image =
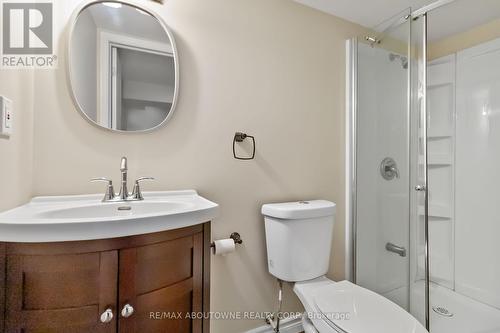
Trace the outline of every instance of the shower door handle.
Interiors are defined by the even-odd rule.
[[[407,250],[403,247],[398,246],[392,243],[388,242],[385,247],[387,251],[395,253],[402,257],[406,257]]]

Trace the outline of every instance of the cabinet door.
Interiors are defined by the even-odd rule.
[[[191,319],[189,315],[194,312],[200,313],[202,309],[202,291],[203,277],[202,273],[203,245],[203,233],[198,233],[190,236],[136,248],[121,250],[119,257],[119,307],[120,311],[128,304],[133,308],[133,312],[129,317],[125,317],[120,314],[119,323],[119,333],[141,332],[168,333],[202,333],[202,319]]]
[[[117,332],[116,312],[118,252],[113,250],[108,252],[61,255],[7,255],[6,319],[6,333],[69,333],[86,333],[90,332],[103,333]],[[101,323],[100,316],[108,308],[112,309],[115,316],[109,323]]]

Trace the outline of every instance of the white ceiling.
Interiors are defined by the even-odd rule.
[[[416,10],[437,0],[293,0],[305,5],[359,24],[369,28],[373,28],[386,20],[408,8]],[[429,13],[428,30],[429,40],[433,41],[458,33],[469,30],[475,26],[500,18],[500,0],[455,0],[455,2],[435,10]]]
[[[500,18],[500,0],[457,0],[449,5],[441,7],[433,11],[428,14],[428,32],[430,41],[434,41],[462,32],[469,30],[475,27]]]
[[[416,9],[435,1],[436,0],[294,0],[303,4],[345,19],[362,25],[366,27],[372,28],[391,17],[410,7]]]

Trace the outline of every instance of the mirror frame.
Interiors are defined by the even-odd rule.
[[[68,34],[66,40],[66,67],[67,85],[75,107],[82,117],[92,125],[110,132],[117,133],[126,133],[130,134],[143,133],[147,133],[158,129],[164,126],[171,118],[177,106],[179,91],[179,59],[174,36],[165,22],[160,16],[151,10],[134,1],[128,0],[86,0],[76,8],[70,18]],[[168,114],[161,123],[148,129],[130,131],[114,129],[102,126],[93,120],[86,114],[78,100],[76,93],[73,88],[73,83],[75,79],[71,69],[71,57],[72,53],[71,48],[73,36],[77,21],[80,14],[87,8],[93,5],[102,3],[104,2],[114,2],[133,7],[141,10],[152,16],[162,26],[170,41],[174,58],[174,72],[175,76],[174,83],[175,84],[172,105]]]

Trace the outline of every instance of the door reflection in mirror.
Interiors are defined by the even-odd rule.
[[[121,2],[94,2],[78,11],[70,36],[69,51],[69,69],[71,89],[76,105],[88,120],[104,128],[120,131],[143,131],[155,128],[166,122],[174,110],[177,94],[178,68],[174,41],[165,24],[157,17],[140,8]]]

